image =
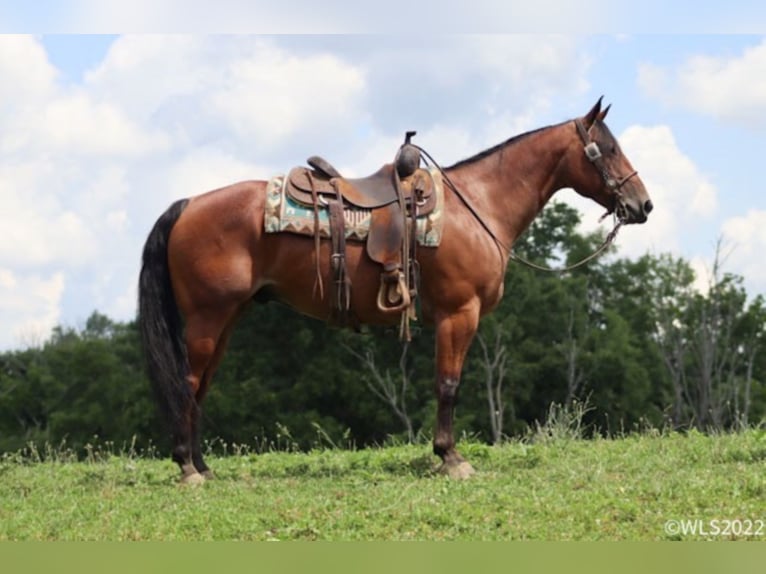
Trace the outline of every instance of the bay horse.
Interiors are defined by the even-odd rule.
[[[173,203],[156,222],[144,246],[139,282],[139,321],[150,379],[172,432],[172,459],[180,466],[182,483],[200,483],[213,475],[201,456],[200,421],[201,406],[238,317],[251,301],[278,300],[309,316],[325,320],[331,315],[331,298],[312,290],[317,272],[314,238],[285,232],[266,233],[263,226],[267,181],[244,181]],[[644,223],[653,206],[644,185],[604,122],[609,106],[602,110],[601,97],[585,116],[516,136],[445,169],[443,234],[439,247],[419,248],[421,319],[436,330],[435,352],[437,415],[432,451],[442,459],[441,471],[454,478],[467,478],[475,470],[456,450],[453,432],[453,414],[463,364],[481,317],[495,308],[503,294],[504,278],[512,244],[560,188],[571,188],[601,205],[623,223]],[[350,312],[363,324],[394,325],[400,318],[380,310],[375,303],[381,268],[367,256],[362,242],[347,242],[347,273],[353,287]],[[329,240],[322,240],[320,271],[326,285],[331,281]]]

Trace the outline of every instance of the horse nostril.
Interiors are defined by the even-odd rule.
[[[649,214],[653,209],[653,204],[651,200],[647,200],[644,204],[643,209],[645,214]]]

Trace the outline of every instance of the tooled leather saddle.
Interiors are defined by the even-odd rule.
[[[436,203],[435,186],[431,172],[420,167],[420,149],[409,142],[416,132],[407,132],[404,144],[400,147],[393,163],[386,164],[370,176],[356,179],[343,177],[329,162],[316,155],[306,160],[310,167],[295,167],[290,171],[285,184],[285,192],[293,201],[313,208],[315,216],[314,238],[317,255],[317,280],[321,288],[321,277],[319,271],[319,238],[318,209],[328,209],[332,247],[331,264],[334,276],[333,314],[336,322],[347,323],[350,304],[351,285],[345,268],[345,225],[344,210],[369,210],[371,214],[369,233],[366,242],[366,251],[370,259],[382,265],[381,279],[377,299],[378,310],[389,313],[402,313],[400,336],[409,341],[409,319],[415,319],[414,301],[417,296],[418,269],[415,254],[416,245],[415,230],[415,218],[432,213]]]

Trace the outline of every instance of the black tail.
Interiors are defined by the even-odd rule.
[[[168,238],[173,227],[189,201],[185,199],[174,202],[159,218],[148,236],[144,247],[139,282],[138,321],[142,336],[149,377],[154,389],[157,401],[173,432],[177,429],[185,413],[189,412],[194,400],[190,387],[184,382],[189,370],[188,358],[183,339],[181,316],[174,297],[168,263]]]

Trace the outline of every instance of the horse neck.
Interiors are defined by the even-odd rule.
[[[561,169],[576,133],[570,122],[545,128],[519,136],[478,156],[460,163],[448,170],[447,174],[475,209],[476,213],[502,242],[509,246],[528,227],[558,189],[570,186],[562,177],[565,171]]]

